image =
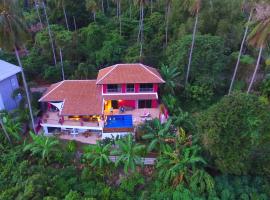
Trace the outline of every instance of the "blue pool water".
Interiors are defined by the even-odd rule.
[[[133,126],[132,115],[108,115],[107,118],[107,124],[104,126],[107,128],[132,128]]]

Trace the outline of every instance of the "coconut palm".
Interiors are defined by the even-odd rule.
[[[171,123],[172,125],[172,120],[170,120],[164,124],[160,124],[162,123],[158,120],[160,119],[154,119],[146,125],[146,129],[148,133],[142,136],[143,139],[150,140],[150,142],[147,148],[147,151],[150,152],[153,150],[155,150],[161,153],[165,150],[167,142],[166,141],[166,140],[174,138],[172,133],[170,133]]]
[[[112,154],[118,156],[116,161],[115,164],[117,166],[121,165],[119,164],[124,164],[124,171],[127,175],[130,169],[132,173],[133,171],[134,173],[136,165],[142,165],[142,161],[141,156],[143,151],[145,147],[144,145],[141,145],[134,142],[133,139],[132,135],[129,135],[126,137],[116,141],[116,146],[117,144],[118,148],[112,151]]]
[[[27,37],[27,30],[25,25],[23,22],[23,17],[18,6],[18,1],[16,0],[11,0],[7,2],[6,0],[0,0],[0,47],[5,50],[8,51],[15,51],[15,54],[19,65],[21,69],[22,79],[26,94],[29,111],[30,117],[31,117],[32,127],[35,132],[35,126],[29,92],[25,76],[24,71],[20,58],[19,53],[19,49],[23,44],[25,40]]]
[[[166,4],[165,7],[166,5],[165,12],[165,43],[167,47],[168,39],[168,31],[169,21],[169,17],[171,12],[171,8],[172,0],[166,0],[165,3]]]
[[[34,0],[34,6],[38,16],[41,27],[43,30],[43,26],[40,14],[39,10],[39,6],[37,2],[37,0]]]
[[[10,144],[11,144],[11,140],[9,135],[7,131],[4,123],[5,119],[5,118],[0,115],[0,124],[1,128],[3,131],[4,135]]]
[[[163,87],[166,93],[175,94],[175,89],[178,85],[179,87],[179,79],[180,73],[176,67],[169,67],[163,64],[160,70],[161,74],[165,81],[165,85],[164,83]]]
[[[31,132],[30,131],[30,135],[32,139],[32,142],[25,145],[23,151],[30,151],[32,155],[35,155],[41,158],[43,162],[44,161],[49,161],[49,158],[55,153],[56,153],[60,152],[59,147],[59,140],[54,137],[49,137],[42,135],[36,135]]]
[[[140,43],[140,58],[142,57],[143,49],[143,42],[144,38],[143,40],[144,35],[143,37],[144,25],[144,8],[146,4],[149,1],[145,0],[135,0],[135,3],[139,5],[140,14],[139,25],[138,39],[137,39]]]
[[[262,4],[257,4],[255,9],[256,11],[255,18],[256,25],[255,27],[249,35],[248,38],[249,44],[254,47],[259,48],[259,52],[256,64],[250,83],[248,87],[247,93],[249,93],[250,92],[255,80],[256,75],[259,67],[263,49],[266,45],[266,44],[270,37],[270,5],[265,3],[260,3]]]
[[[120,36],[122,31],[121,16],[121,0],[114,0],[115,4],[116,2],[117,11],[116,9],[117,13],[116,14],[119,21],[119,30]]]
[[[198,21],[199,13],[201,6],[201,0],[186,0],[184,1],[184,5],[187,9],[188,8],[192,15],[195,15],[195,21],[193,29],[192,40],[191,48],[190,50],[188,63],[186,76],[185,81],[185,85],[189,84],[188,83],[188,81],[190,70],[192,60],[192,56],[195,42],[195,38],[196,34]]]
[[[43,0],[42,1],[41,3],[44,11],[44,12],[47,24],[48,34],[49,34],[50,42],[52,50],[54,63],[56,65],[57,63],[55,50],[53,38],[52,33],[50,27],[49,19],[48,18],[46,6]]]
[[[111,144],[103,145],[99,142],[95,145],[90,145],[85,149],[85,153],[83,154],[83,158],[90,162],[90,166],[97,168],[102,170],[103,169],[107,167],[111,162],[111,160],[109,158],[111,148]]]
[[[247,22],[246,25],[244,33],[241,44],[240,49],[237,60],[234,71],[233,76],[231,81],[229,90],[228,94],[232,94],[231,93],[235,79],[237,71],[239,66],[242,53],[244,45],[246,41],[247,36],[249,28],[250,22],[252,18],[253,10],[253,6],[250,11],[249,17]]]
[[[65,6],[65,0],[49,0],[51,1],[57,6],[55,7],[59,9],[62,8],[63,10],[64,17],[65,19],[66,27],[68,31],[70,30],[69,27],[67,16]]]
[[[20,134],[22,130],[21,125],[18,121],[13,120],[10,115],[4,115],[2,119],[3,120],[3,124],[5,128],[7,133],[9,133],[7,134],[13,137],[11,138],[17,140],[15,141],[20,141],[21,137]]]
[[[96,13],[98,9],[97,2],[96,4],[95,0],[86,0],[85,2],[85,6],[87,10],[91,12],[93,14],[93,18],[95,22],[96,20]]]

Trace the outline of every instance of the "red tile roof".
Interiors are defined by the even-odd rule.
[[[96,85],[96,80],[68,80],[53,84],[49,87],[47,91],[39,101],[43,102],[58,101],[64,101],[63,109],[61,113],[63,115],[97,115],[102,114],[102,103],[101,86]]]
[[[125,93],[123,94],[103,94],[104,101],[105,100],[143,100],[158,99],[158,95],[155,93],[150,94],[150,93],[145,94],[139,93],[129,94]]]
[[[132,83],[163,83],[165,82],[162,78],[157,69],[138,63],[136,64],[117,64],[100,70],[97,79],[97,84],[113,84]]]

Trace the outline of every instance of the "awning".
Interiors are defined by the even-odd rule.
[[[131,94],[124,93],[122,94],[103,94],[104,101],[105,100],[147,100],[158,99],[158,97],[157,93],[148,93],[142,94],[137,93]]]

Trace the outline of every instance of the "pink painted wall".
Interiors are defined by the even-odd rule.
[[[122,93],[126,93],[126,84],[122,84]]]
[[[118,103],[119,107],[124,106],[135,108],[135,100],[123,100],[119,102]]]
[[[103,84],[103,93],[107,93],[107,85],[105,84]]]
[[[135,93],[138,93],[139,91],[140,85],[136,83],[134,87],[135,87]]]
[[[157,108],[158,106],[158,101],[153,99],[152,102],[152,108]]]
[[[154,83],[156,84],[153,84],[153,88],[154,92],[157,92],[158,90],[158,84]]]

